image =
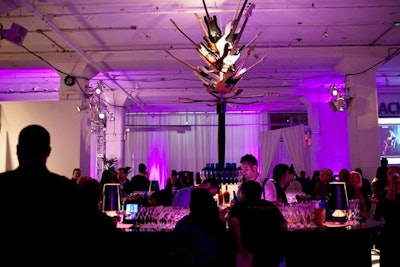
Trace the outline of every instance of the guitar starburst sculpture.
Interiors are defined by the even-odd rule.
[[[237,8],[232,20],[227,23],[223,33],[218,25],[216,16],[211,16],[208,12],[205,0],[203,0],[203,5],[205,10],[204,23],[198,14],[195,15],[204,34],[203,38],[206,43],[203,42],[197,43],[193,40],[184,32],[179,27],[171,18],[170,20],[173,24],[194,46],[206,64],[203,66],[194,66],[177,57],[168,50],[165,50],[170,56],[182,63],[194,71],[194,75],[202,82],[205,87],[207,92],[215,97],[210,100],[197,100],[188,98],[180,97],[179,100],[185,103],[202,102],[206,102],[237,104],[251,104],[259,101],[255,101],[246,103],[231,101],[236,99],[253,98],[261,97],[265,95],[258,95],[243,97],[238,96],[243,90],[237,90],[237,84],[242,78],[245,73],[264,60],[265,56],[249,67],[243,67],[255,49],[255,45],[252,45],[261,33],[258,34],[246,44],[239,47],[239,42],[253,9],[255,8],[255,4],[245,0],[241,6],[242,0],[238,0]],[[248,49],[247,53],[245,57],[237,67],[235,62],[240,58],[241,52],[246,49]],[[245,18],[239,29],[239,23],[244,13]]]

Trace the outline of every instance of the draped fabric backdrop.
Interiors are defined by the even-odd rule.
[[[272,171],[274,166],[279,163],[283,163],[289,165],[293,164],[293,166],[297,174],[303,170],[308,174],[310,174],[310,166],[308,148],[305,138],[305,129],[303,124],[295,126],[268,131],[266,131],[261,133],[261,141],[262,161],[261,165],[263,177],[272,177]],[[283,143],[286,148],[289,156],[289,161],[286,161],[288,157],[282,157],[283,153],[281,155],[282,159],[278,162],[276,161],[278,149],[279,147],[281,153],[284,151],[282,145]]]
[[[160,184],[160,188],[164,188],[167,180],[172,170],[198,172],[205,167],[206,163],[218,163],[218,114],[186,112],[186,113],[157,113],[153,114],[143,113],[128,113],[126,119],[126,127],[130,129],[126,136],[126,144],[125,153],[126,165],[132,168],[132,175],[136,174],[140,163],[146,164],[150,180],[157,180]],[[275,131],[267,131],[268,125],[267,114],[256,112],[225,113],[226,124],[225,129],[225,163],[235,163],[239,166],[240,158],[246,154],[253,154],[259,161],[260,173],[267,174],[269,169],[263,172],[261,170],[272,164],[276,158],[276,152],[280,142],[280,137],[273,142],[263,135],[270,132],[274,135]],[[280,157],[283,162],[292,162],[289,158],[287,151],[297,152],[297,148],[292,145],[288,150],[281,149]],[[293,161],[294,167],[302,168],[301,158],[296,157],[297,161]],[[294,133],[288,132],[286,137],[289,141]],[[304,143],[304,129],[301,137]],[[183,126],[188,126],[183,133]],[[270,142],[265,146],[263,142]],[[300,132],[295,137],[299,138]]]

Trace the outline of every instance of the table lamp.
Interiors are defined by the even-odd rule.
[[[343,223],[347,221],[346,211],[348,207],[348,198],[346,186],[345,182],[330,182],[329,185],[329,191],[328,206],[327,208],[330,212],[329,220],[336,222],[338,222]]]
[[[103,188],[102,211],[107,213],[114,212],[121,210],[121,205],[120,188],[120,184],[118,183],[105,183],[103,187]]]

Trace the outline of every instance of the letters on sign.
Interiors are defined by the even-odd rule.
[[[388,102],[390,103],[381,102],[379,105],[379,115],[400,115],[400,102]]]

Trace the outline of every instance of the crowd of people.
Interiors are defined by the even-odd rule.
[[[382,222],[381,232],[373,238],[380,251],[380,259],[381,267],[393,266],[396,259],[396,246],[392,246],[399,240],[400,210],[400,168],[396,166],[389,166],[384,158],[371,182],[363,176],[361,169],[342,169],[336,178],[328,167],[314,172],[310,180],[302,170],[298,177],[293,167],[285,164],[277,164],[273,169],[271,179],[263,177],[259,171],[257,158],[250,154],[245,154],[240,160],[243,178],[238,190],[236,199],[230,203],[229,209],[220,209],[215,198],[220,186],[216,178],[209,178],[194,185],[193,179],[179,179],[177,170],[173,170],[164,189],[154,192],[145,204],[184,207],[189,207],[190,213],[182,218],[176,223],[171,244],[171,262],[176,266],[234,266],[239,262],[252,261],[251,266],[284,266],[285,258],[282,234],[287,228],[285,219],[278,205],[289,205],[287,191],[302,191],[313,199],[329,197],[329,183],[333,181],[345,182],[348,199],[359,199],[361,220],[373,219]],[[4,213],[13,217],[6,221],[6,227],[2,227],[4,241],[7,245],[6,252],[19,251],[29,254],[31,263],[47,264],[49,253],[73,263],[74,256],[65,258],[70,244],[75,244],[80,249],[94,247],[98,244],[113,244],[118,232],[116,220],[101,211],[102,189],[105,183],[119,183],[122,198],[135,191],[149,191],[150,184],[145,164],[140,164],[136,175],[129,179],[130,167],[104,170],[100,181],[82,174],[80,168],[74,168],[70,179],[47,170],[46,163],[51,151],[50,136],[46,129],[39,125],[30,125],[21,130],[18,138],[17,153],[19,164],[17,169],[0,174],[4,188],[18,188],[20,194],[30,198],[19,198],[6,191],[0,195]],[[21,216],[29,218],[28,227]],[[13,232],[12,238],[7,238],[7,232]]]

